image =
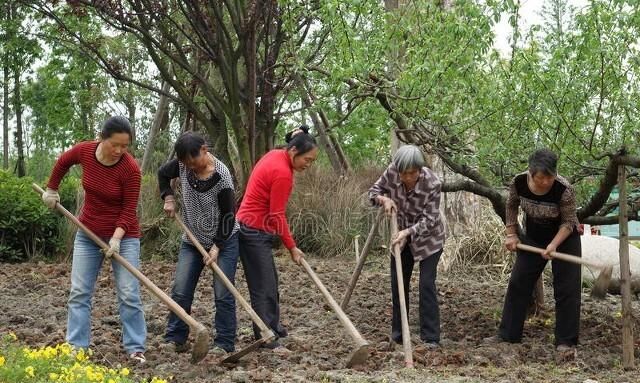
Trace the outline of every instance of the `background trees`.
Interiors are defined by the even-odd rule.
[[[38,179],[46,177],[48,166],[30,166],[50,163],[57,153],[78,140],[94,137],[99,122],[111,113],[126,115],[136,128],[135,153],[147,173],[171,156],[171,141],[180,131],[194,129],[207,133],[215,153],[233,166],[241,190],[254,162],[277,143],[285,130],[302,123],[311,125],[324,151],[321,162],[337,174],[355,176],[368,166],[387,164],[391,139],[422,145],[438,168],[444,168],[445,192],[466,191],[487,198],[498,215],[504,215],[504,187],[513,175],[525,169],[527,156],[536,147],[549,146],[561,155],[561,172],[575,184],[581,199],[580,220],[602,224],[617,219],[607,216],[618,204],[607,199],[615,183],[615,170],[618,163],[633,167],[629,181],[637,186],[638,148],[638,43],[640,12],[631,0],[594,1],[576,10],[565,0],[544,0],[543,22],[523,30],[519,1],[442,1],[425,0],[403,1],[332,0],[118,1],[60,1],[22,0],[0,2],[2,83],[3,87],[3,166],[19,175],[30,174]],[[503,17],[511,27],[510,50],[496,51],[494,26]],[[630,193],[630,218],[637,219],[640,202]]]

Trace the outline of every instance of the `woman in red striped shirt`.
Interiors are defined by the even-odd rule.
[[[132,138],[132,131],[128,119],[115,115],[103,123],[99,140],[82,142],[63,153],[54,165],[43,200],[48,207],[53,208],[60,200],[57,190],[62,179],[73,165],[79,164],[82,168],[82,185],[85,191],[85,201],[78,219],[96,234],[109,242],[110,249],[103,254],[100,247],[81,231],[77,231],[74,246],[71,280],[71,289],[68,302],[68,317],[66,341],[75,347],[86,349],[90,346],[91,314],[91,302],[98,274],[105,258],[109,259],[116,252],[138,269],[140,261],[140,231],[136,210],[140,191],[141,177],[140,169],[133,156],[127,152]],[[146,325],[140,295],[139,281],[120,264],[112,261],[123,333],[122,339],[124,347],[132,360],[141,363],[145,362]]]
[[[273,260],[272,245],[276,235],[280,237],[283,243],[290,253],[292,260],[298,264],[304,255],[297,246],[291,235],[285,214],[286,208],[293,186],[293,171],[305,171],[317,158],[318,148],[315,139],[308,133],[308,127],[302,127],[287,135],[286,140],[287,144],[286,149],[273,150],[264,155],[256,164],[250,176],[245,194],[236,217],[240,224],[240,256],[247,281],[252,307],[264,322],[279,337],[287,337],[287,332],[280,322],[278,283],[277,271]],[[265,346],[280,352],[288,352],[277,340]],[[254,323],[254,334],[257,340],[261,338],[259,329]]]

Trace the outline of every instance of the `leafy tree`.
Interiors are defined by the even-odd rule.
[[[638,131],[636,105],[631,101],[638,98],[638,48],[632,44],[640,26],[637,9],[628,1],[594,1],[582,13],[560,5],[564,2],[554,1],[547,23],[522,32],[515,30],[511,57],[507,59],[493,49],[492,25],[504,11],[511,14],[511,24],[516,29],[518,6],[513,2],[485,2],[459,1],[447,10],[432,1],[412,1],[391,14],[383,14],[382,4],[356,1],[340,2],[325,1],[318,7],[323,26],[331,31],[326,43],[327,55],[321,65],[305,65],[303,70],[317,74],[314,86],[322,90],[329,81],[337,85],[332,89],[347,89],[344,99],[368,93],[388,114],[400,139],[424,146],[427,151],[436,153],[459,178],[443,186],[445,191],[469,191],[488,198],[499,215],[504,216],[504,188],[514,174],[525,169],[527,154],[537,147],[549,146],[561,155],[561,172],[577,185],[583,204],[578,216],[585,222],[597,223],[612,222],[616,217],[602,217],[608,211],[604,204],[615,182],[616,167],[621,163],[638,168],[639,158],[629,155],[638,149],[632,133]],[[386,55],[394,47],[401,50],[402,59],[390,64],[398,67],[392,71],[387,70]],[[562,28],[564,21],[574,19],[572,28]],[[337,87],[338,80],[348,87]],[[637,218],[637,208],[630,218]]]

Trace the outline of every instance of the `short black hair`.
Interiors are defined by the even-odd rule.
[[[536,150],[530,156],[528,162],[529,171],[532,176],[539,172],[543,173],[550,176],[555,176],[557,173],[557,164],[558,158],[557,154],[546,148]]]
[[[106,139],[110,138],[113,134],[120,133],[125,133],[129,135],[130,140],[134,139],[133,138],[133,132],[130,123],[128,119],[122,116],[112,116],[103,122],[100,135],[102,139]]]
[[[317,147],[317,143],[315,139],[309,132],[309,126],[303,125],[296,129],[287,133],[285,136],[285,141],[287,144],[287,150],[291,150],[294,146],[298,152],[296,156],[304,154]],[[297,130],[303,131],[294,135],[293,134]]]
[[[190,157],[194,158],[198,157],[200,152],[201,147],[206,144],[204,137],[198,133],[190,131],[188,131],[181,134],[175,143],[174,147],[177,157],[182,163]]]

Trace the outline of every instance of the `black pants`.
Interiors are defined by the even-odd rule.
[[[419,278],[419,302],[420,336],[423,341],[428,342],[440,342],[440,322],[439,307],[437,297],[437,290],[435,282],[437,274],[437,267],[442,251],[442,249],[436,253],[419,262],[420,275]],[[402,343],[402,332],[400,306],[396,273],[395,259],[391,256],[391,281],[393,310],[392,319],[392,339],[398,343]],[[414,263],[414,259],[407,243],[401,254],[402,271],[405,295],[405,301],[408,308],[409,306],[409,289]]]
[[[280,322],[280,315],[278,281],[278,276],[272,253],[272,247],[274,239],[274,235],[243,225],[241,225],[239,242],[240,246],[239,254],[243,267],[250,295],[251,306],[257,314],[274,333],[278,337],[287,337],[287,332]],[[260,339],[261,335],[258,327],[254,322],[253,327],[256,339]]]
[[[527,308],[531,298],[534,287],[548,261],[538,254],[519,250],[511,275],[505,299],[501,323],[499,329],[499,334],[501,338],[509,342],[520,342],[522,337],[524,323],[526,318]],[[560,260],[552,260],[553,281],[556,315],[555,336],[555,344],[574,345],[578,344],[581,300],[581,266]],[[581,257],[581,244],[579,235],[572,234],[559,246],[557,251]],[[538,247],[546,248],[546,244],[536,243],[530,239],[524,238],[522,242]]]

